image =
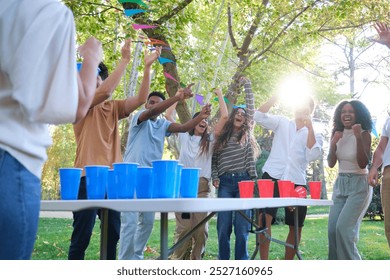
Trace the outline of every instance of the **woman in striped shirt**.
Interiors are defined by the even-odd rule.
[[[246,96],[246,108],[237,107],[233,109],[228,119],[216,141],[214,148],[212,163],[212,173],[213,185],[217,189],[219,198],[240,198],[238,182],[246,180],[252,180],[257,178],[255,159],[259,153],[259,148],[252,134],[254,107],[254,102],[250,80],[241,77],[240,82],[244,85]],[[237,211],[224,211],[218,213],[217,220],[218,246],[218,259],[223,260],[230,259],[230,237],[233,226],[236,239],[235,244],[235,260],[244,260],[249,258],[247,247],[248,235],[250,227],[250,223],[243,218]],[[250,210],[245,210],[245,215],[250,216]]]

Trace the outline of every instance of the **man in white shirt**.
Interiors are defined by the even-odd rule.
[[[314,101],[311,97],[303,98],[299,107],[295,109],[295,116],[294,120],[290,120],[284,116],[272,115],[268,113],[269,109],[278,101],[278,96],[274,95],[255,112],[254,120],[265,128],[273,131],[274,137],[270,154],[262,169],[263,173],[262,179],[271,179],[276,183],[274,189],[274,197],[279,197],[279,192],[277,184],[277,180],[291,180],[296,186],[306,186],[306,169],[309,162],[318,159],[322,154],[322,138],[320,134],[315,135],[311,119],[311,115],[314,109]],[[263,226],[263,214],[265,211],[265,226],[269,235],[271,235],[271,225],[272,221],[276,216],[277,208],[268,208],[260,211],[260,226]],[[290,244],[294,244],[294,222],[292,209],[288,207],[285,210],[285,222],[289,227],[289,231],[286,242]],[[270,241],[261,234],[260,247],[260,259],[268,259]],[[301,233],[306,214],[307,207],[298,207],[299,220],[298,243],[301,237]],[[293,259],[296,253],[294,249],[286,246],[285,253],[285,259]]]
[[[78,76],[76,68],[75,39],[75,26],[72,12],[57,0],[2,0],[0,8],[0,178],[0,259],[29,259],[32,253],[38,225],[40,205],[40,180],[42,166],[47,157],[46,150],[51,143],[47,124],[71,123],[80,120],[86,113],[94,96],[96,85],[96,71],[102,55],[101,43],[93,38],[88,39],[84,45],[79,48],[80,55],[84,58],[83,69]]]

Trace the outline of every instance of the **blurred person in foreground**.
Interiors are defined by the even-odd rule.
[[[30,259],[33,251],[39,219],[41,188],[41,170],[47,157],[46,149],[52,144],[47,124],[75,123],[84,117],[94,97],[96,85],[96,70],[102,57],[101,43],[94,38],[88,39],[79,49],[79,53],[83,58],[84,68],[78,75],[76,64],[75,25],[72,12],[59,1],[51,0],[22,1],[2,0],[0,8],[0,156],[0,259]]]

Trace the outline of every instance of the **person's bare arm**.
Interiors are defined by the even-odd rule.
[[[329,148],[329,150],[327,159],[328,165],[331,169],[332,168],[336,165],[337,159],[336,153],[337,149],[337,142],[342,138],[343,134],[343,132],[339,131],[335,131],[335,132],[332,136]]]
[[[177,123],[173,123],[169,126],[168,131],[168,132],[173,133],[180,133],[189,131],[194,128],[199,123],[204,119],[209,117],[209,116],[211,112],[211,106],[210,104],[206,104],[202,109],[199,115],[183,124]]]
[[[185,88],[180,88],[176,94],[175,96],[171,97],[168,99],[154,105],[150,108],[146,110],[141,113],[138,119],[138,123],[140,123],[149,119],[162,113],[170,107],[175,103],[179,101],[187,99],[193,96],[191,89],[191,87],[195,84],[191,84]]]
[[[143,77],[139,90],[138,95],[129,97],[126,99],[125,108],[126,115],[128,115],[140,106],[146,102],[150,89],[150,76],[151,68],[152,64],[160,57],[162,47],[156,47],[155,51],[149,54],[147,54],[145,50],[144,61],[144,70]]]
[[[96,70],[101,60],[103,52],[101,42],[91,36],[82,46],[79,47],[79,53],[82,58],[83,56],[83,66],[80,72],[77,76],[78,88],[78,106],[76,114],[76,118],[75,123],[84,118],[88,111],[92,103],[93,99],[95,95],[96,85]]]
[[[222,93],[222,91],[218,88],[214,90],[214,92],[218,98],[219,107],[220,111],[220,117],[217,123],[215,124],[214,129],[214,133],[217,137],[219,135],[221,131],[228,119],[228,110],[223,96]]]
[[[388,143],[389,138],[384,136],[381,136],[380,140],[376,149],[373,155],[372,164],[368,177],[368,181],[370,185],[375,186],[378,184],[378,169],[382,166],[383,162],[383,158],[384,152]]]
[[[127,39],[122,47],[121,52],[122,57],[115,69],[103,82],[96,90],[95,97],[90,107],[93,107],[102,102],[111,96],[114,91],[119,84],[128,64],[129,64],[131,56],[131,40]]]

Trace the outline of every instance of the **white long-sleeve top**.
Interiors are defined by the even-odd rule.
[[[19,161],[31,172],[39,178],[43,164],[47,157],[46,149],[52,143],[48,130],[48,124],[54,124],[75,122],[78,100],[77,76],[75,49],[75,30],[73,14],[65,5],[55,0],[2,0],[0,7],[0,148],[4,149]]]
[[[256,111],[254,115],[254,120],[265,128],[274,131],[274,137],[270,154],[263,167],[262,171],[267,173],[272,177],[278,179],[290,180],[296,184],[302,185],[306,185],[306,169],[309,162],[321,158],[323,141],[321,134],[315,134],[316,142],[314,146],[310,149],[305,145],[307,144],[308,130],[306,127],[297,130],[295,121],[282,116]]]

